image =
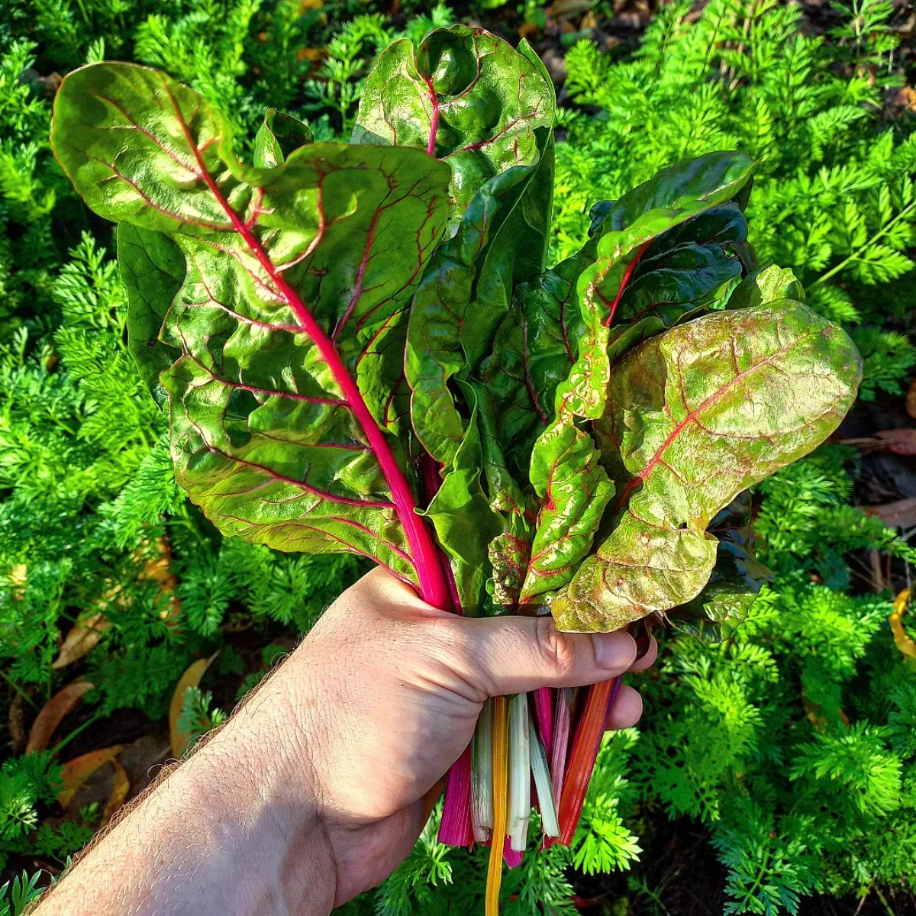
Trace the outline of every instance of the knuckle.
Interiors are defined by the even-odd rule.
[[[551,617],[542,617],[537,620],[536,638],[539,651],[550,669],[558,678],[563,678],[573,673],[576,667],[577,656],[575,640],[571,635],[558,632]]]

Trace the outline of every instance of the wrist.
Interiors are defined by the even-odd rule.
[[[217,840],[227,862],[251,862],[251,869],[260,875],[252,912],[290,913],[323,916],[333,908],[336,889],[336,868],[323,817],[320,792],[309,752],[307,730],[281,684],[269,683],[234,715],[228,725],[197,751],[184,767],[197,803],[207,807],[215,802],[222,810],[223,827]]]

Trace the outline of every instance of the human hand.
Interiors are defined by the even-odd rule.
[[[358,581],[327,610],[310,635],[258,693],[258,706],[280,716],[275,732],[286,735],[287,771],[305,782],[304,791],[313,793],[336,874],[335,907],[382,880],[394,870],[414,845],[430,811],[424,799],[470,742],[484,699],[549,686],[582,686],[652,665],[657,645],[636,663],[636,642],[625,632],[591,635],[558,633],[549,617],[463,618],[431,608],[404,584],[378,569]],[[638,692],[623,686],[610,716],[611,729],[635,725],[643,709]]]
[[[119,813],[117,824],[77,860],[76,865],[39,905],[40,916],[67,916],[78,912],[109,916],[201,912],[232,916],[267,913],[319,916],[386,878],[410,851],[428,815],[434,786],[468,745],[485,698],[541,688],[586,685],[653,663],[656,645],[635,665],[636,646],[629,634],[558,635],[549,618],[464,619],[429,607],[407,586],[378,570],[363,578],[332,605],[299,648],[187,760],[165,772],[145,796]],[[624,686],[611,713],[611,728],[634,725],[642,710],[638,693]]]

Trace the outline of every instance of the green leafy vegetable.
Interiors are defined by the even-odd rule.
[[[713,517],[741,491],[813,449],[834,430],[851,405],[861,374],[860,358],[846,334],[799,303],[782,300],[766,306],[710,315],[668,331],[635,348],[619,363],[609,386],[606,412],[595,426],[601,452],[621,490],[613,509],[618,520],[612,532],[580,567],[567,592],[556,600],[553,610],[562,626],[571,629],[613,629],[650,612],[666,610],[693,599],[711,577],[716,555],[716,541],[705,532]]]
[[[517,50],[485,30],[459,25],[431,32],[417,49],[407,38],[395,42],[381,54],[363,92],[352,141],[361,144],[387,144],[424,149],[448,161],[452,169],[451,192],[457,217],[475,194],[488,179],[515,165],[531,165],[540,158],[540,137],[552,132],[555,114],[554,88],[545,67],[524,40]]]
[[[52,143],[61,163],[89,204],[104,216],[171,237],[186,261],[183,283],[175,298],[152,307],[147,298],[151,284],[133,284],[130,329],[135,339],[150,341],[151,316],[163,315],[158,338],[166,347],[133,348],[155,372],[167,352],[179,357],[159,377],[170,398],[172,452],[179,481],[224,532],[283,549],[316,552],[348,550],[368,556],[446,603],[437,558],[402,470],[405,459],[383,429],[394,422],[388,411],[395,384],[384,387],[387,338],[402,332],[411,290],[444,228],[448,167],[418,151],[319,144],[306,145],[275,169],[251,169],[231,154],[229,124],[197,94],[155,71],[120,63],[88,66],[68,76],[57,98]],[[145,254],[175,250],[148,235],[138,247]],[[158,268],[148,273],[167,292],[172,292]]]
[[[439,608],[465,613],[551,613],[564,630],[611,630],[652,614],[668,616],[703,637],[726,633],[740,620],[763,573],[726,507],[750,486],[813,449],[834,430],[853,400],[861,372],[859,356],[844,331],[807,309],[791,273],[756,265],[743,212],[755,163],[744,153],[720,151],[672,165],[618,199],[594,206],[588,240],[578,253],[545,271],[552,208],[554,95],[544,68],[524,43],[518,51],[481,30],[459,26],[430,32],[419,47],[401,40],[384,52],[366,83],[352,144],[314,142],[306,126],[271,109],[254,142],[255,167],[235,157],[229,121],[196,93],[155,71],[124,64],[93,64],[66,77],[56,100],[52,148],[77,189],[97,214],[119,223],[119,260],[129,295],[129,346],[155,399],[168,402],[171,453],[178,481],[222,532],[287,551],[356,553],[374,559]],[[508,784],[512,784],[511,848],[525,848],[531,760],[529,741],[497,739],[472,783],[469,752],[451,772],[440,837],[461,845],[491,833],[498,864]],[[552,711],[567,698],[541,694],[532,726],[563,729],[536,737],[545,749],[572,737],[570,764],[552,752],[555,773],[538,773],[543,807],[559,811],[559,837],[571,842],[617,683],[592,690],[575,722]],[[483,771],[500,774],[492,794],[469,801]],[[527,735],[527,699],[512,701],[518,735]]]

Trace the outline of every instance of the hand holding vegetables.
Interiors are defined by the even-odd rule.
[[[441,612],[422,601],[411,588],[376,570],[340,596],[299,648],[252,694],[237,713],[85,855],[39,909],[39,915],[94,913],[98,916],[196,911],[231,916],[257,914],[322,914],[385,878],[410,851],[430,811],[430,790],[468,744],[485,698],[544,686],[576,686],[623,674],[635,656],[635,644],[627,634],[569,635],[558,633],[548,618],[472,619]],[[615,729],[634,725],[641,711],[639,695],[624,687],[608,724]],[[634,667],[645,668],[654,658],[654,649]]]
[[[551,79],[526,43],[514,50],[484,31],[458,26],[429,34],[419,48],[399,40],[381,55],[367,83],[352,144],[308,143],[308,131],[265,120],[249,166],[238,159],[227,122],[202,97],[157,71],[123,64],[92,65],[67,76],[57,97],[52,145],[62,165],[95,212],[119,223],[119,257],[130,300],[130,346],[155,397],[169,408],[176,478],[221,531],[284,550],[356,552],[383,566],[437,609],[468,615],[548,614],[565,630],[608,631],[652,616],[711,639],[739,623],[765,574],[747,546],[742,491],[817,446],[835,429],[855,397],[861,362],[847,334],[806,307],[792,274],[754,262],[743,212],[755,163],[739,152],[717,152],[671,166],[620,198],[594,207],[589,240],[578,254],[545,271],[552,191],[554,97]],[[605,684],[572,704],[568,694],[546,691],[487,704],[473,742],[450,772],[440,839],[454,844],[492,843],[489,913],[496,913],[502,852],[512,863],[526,846],[533,774],[546,842],[572,842],[603,727],[617,692]]]

